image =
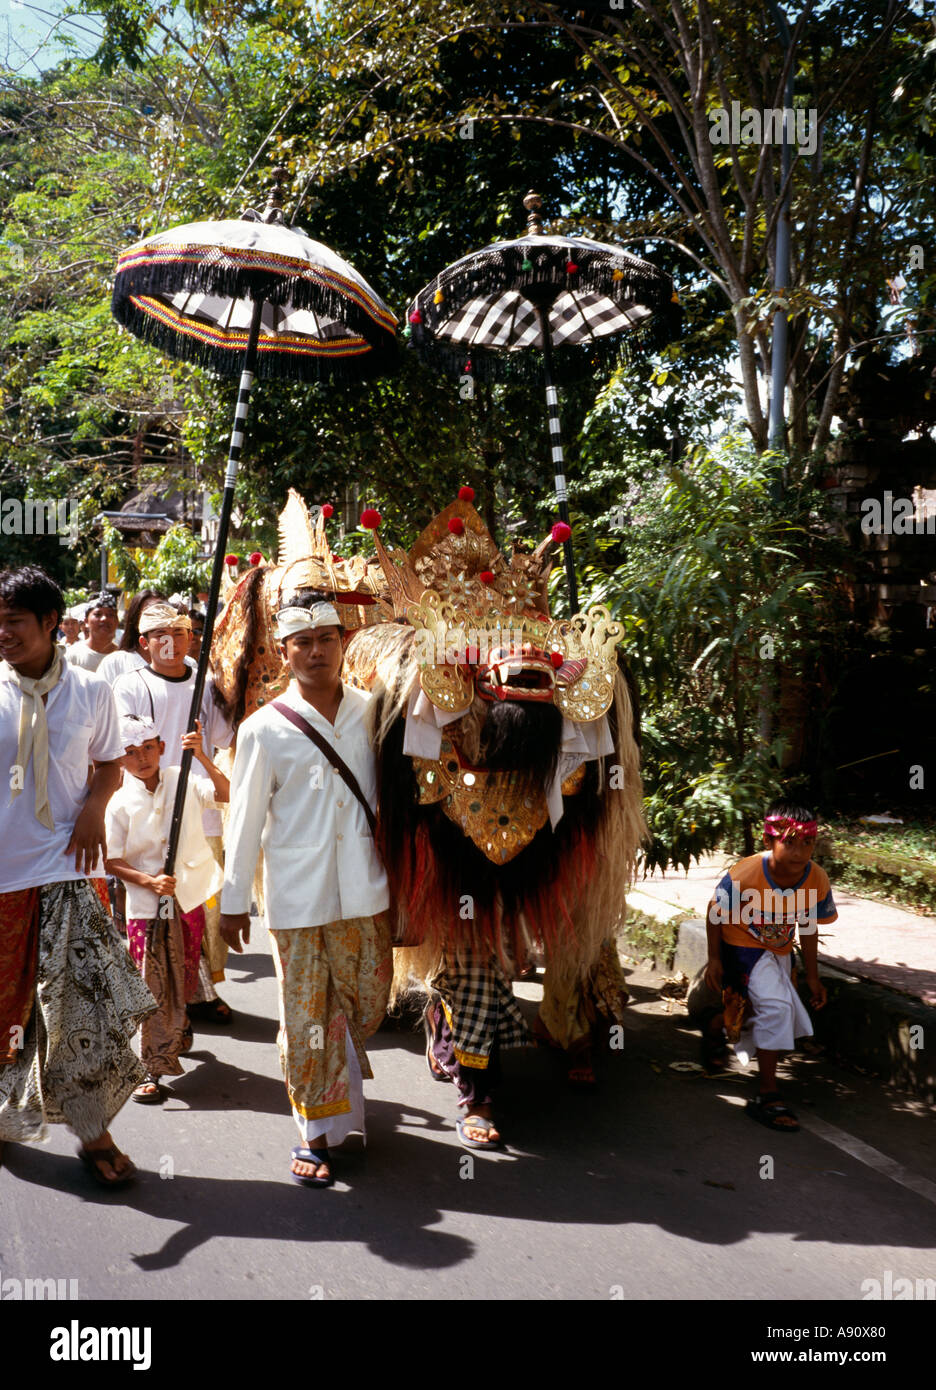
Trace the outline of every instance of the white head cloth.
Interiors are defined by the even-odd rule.
[[[180,614],[169,603],[153,603],[145,608],[139,619],[139,630],[141,634],[158,629],[182,627],[191,630],[191,619],[186,615]]]
[[[160,737],[155,723],[150,719],[134,715],[123,715],[120,720],[121,737],[125,748],[140,746],[147,740],[156,739]]]
[[[284,608],[276,614],[277,636],[281,642],[301,631],[330,626],[342,626],[340,618],[335,607],[331,603],[317,602],[306,608],[297,606]]]

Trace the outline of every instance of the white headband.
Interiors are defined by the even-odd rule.
[[[169,629],[180,628],[191,629],[191,621],[188,616],[179,613],[167,603],[160,602],[151,604],[145,608],[139,619],[138,628],[141,635],[151,631],[163,628]]]
[[[294,606],[282,609],[276,614],[277,636],[281,642],[301,631],[330,626],[342,626],[337,610],[331,603],[319,602],[308,608]]]
[[[120,719],[121,736],[125,748],[140,746],[145,742],[152,739],[159,740],[159,734],[155,724],[152,720],[140,716],[126,715]]]

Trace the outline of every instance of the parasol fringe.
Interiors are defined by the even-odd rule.
[[[315,309],[318,314],[333,317],[369,340],[393,334],[393,327],[380,320],[351,294],[346,294],[310,276],[263,273],[252,267],[175,260],[130,268],[118,273],[115,279],[112,306],[115,312],[131,296],[174,295],[185,291],[218,297],[254,301],[261,298],[273,305],[290,304],[298,309]]]
[[[256,366],[257,378],[302,381],[326,381],[349,385],[392,373],[400,366],[395,337],[386,333],[377,335],[371,322],[369,337],[374,340],[369,351],[349,355],[345,363],[331,355],[316,356],[305,350],[266,354],[261,343]],[[169,325],[164,324],[144,313],[126,299],[118,298],[116,285],[111,311],[117,321],[142,340],[171,356],[230,376],[232,360],[243,358],[243,345],[226,347],[181,336]],[[139,289],[134,281],[134,293]]]

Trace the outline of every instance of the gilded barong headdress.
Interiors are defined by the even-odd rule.
[[[600,604],[565,621],[549,619],[546,586],[556,542],[551,535],[530,554],[516,549],[509,561],[503,559],[473,503],[473,490],[466,487],[425,529],[409,552],[386,550],[374,528],[375,543],[397,619],[405,619],[416,631],[420,688],[433,705],[451,715],[467,712],[475,697],[554,703],[564,717],[576,723],[593,722],[606,714],[614,698],[616,646],[624,630]]]

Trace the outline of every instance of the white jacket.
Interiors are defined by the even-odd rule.
[[[230,915],[249,911],[253,879],[260,847],[264,852],[264,890],[267,924],[273,930],[302,928],[379,913],[389,906],[388,884],[364,811],[340,775],[307,736],[270,705],[251,714],[239,727],[231,787],[231,805],[225,840],[225,877],[220,910]],[[280,699],[301,714],[333,747],[354,774],[368,803],[376,809],[376,766],[366,727],[367,694],[345,684],[334,727],[302,698],[294,680]]]

